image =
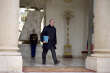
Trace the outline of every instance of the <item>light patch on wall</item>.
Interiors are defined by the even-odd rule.
[[[69,3],[73,2],[71,1],[73,0],[64,0],[64,2]]]
[[[20,8],[19,13],[19,37],[20,35],[22,30],[27,18],[27,16],[30,10],[31,11],[35,11],[35,9],[31,8]]]
[[[43,31],[44,25],[44,18],[43,16],[41,23],[41,33]]]

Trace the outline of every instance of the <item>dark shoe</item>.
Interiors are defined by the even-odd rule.
[[[32,56],[31,59],[35,60],[35,57]]]
[[[60,62],[61,61],[56,61],[58,62],[54,63],[54,65],[58,65]]]
[[[41,63],[44,65],[46,65],[46,63]]]

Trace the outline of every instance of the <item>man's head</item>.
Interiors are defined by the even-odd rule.
[[[49,22],[50,25],[53,26],[54,26],[55,21],[53,20],[55,19],[50,19]]]

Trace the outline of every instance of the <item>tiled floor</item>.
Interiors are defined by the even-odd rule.
[[[19,50],[22,52],[23,60],[23,66],[31,67],[29,66],[34,67],[80,67],[78,66],[83,67],[85,66],[85,60],[83,58],[79,58],[65,59],[61,57],[58,57],[59,61],[60,59],[60,64],[58,65],[54,65],[53,62],[51,55],[48,53],[49,56],[47,56],[47,64],[46,65],[42,65],[42,61],[41,54],[42,50],[38,49],[40,50],[37,50],[36,58],[35,59],[31,59],[30,56],[30,52],[28,47],[24,49]],[[67,72],[24,72],[27,73],[69,73]],[[68,72],[71,73],[83,73],[81,72]],[[95,73],[93,72],[82,72],[85,73]]]
[[[24,72],[27,73],[95,73],[93,72]]]
[[[35,60],[30,58],[31,53],[30,52],[30,45],[22,45],[20,46],[19,46],[21,54],[22,52],[23,62],[23,66],[42,66],[42,57],[41,59],[42,55],[42,48],[43,47],[39,46],[38,47],[36,50],[36,56]],[[67,59],[63,59],[61,56],[57,58],[62,62],[57,66],[84,66],[85,61],[81,58],[77,58]],[[51,52],[49,51],[47,55],[47,65],[45,66],[54,66],[53,63],[52,57],[51,56]]]
[[[64,59],[60,57],[58,59],[62,62],[58,65],[54,65],[51,57],[48,57],[47,60],[47,65],[42,65],[42,59],[40,58],[36,58],[35,60],[30,58],[26,59],[28,58],[24,59],[24,64],[22,65],[26,66],[39,67],[56,67],[54,68],[58,67],[60,68],[61,67],[76,67],[81,66],[79,67],[84,67],[84,63],[85,61],[81,58],[65,59]],[[94,72],[24,72],[27,73],[96,73]]]
[[[71,66],[84,66],[84,62],[86,62],[81,58],[77,58],[69,59],[59,58],[61,57],[57,58],[60,60],[60,64],[55,66],[60,66],[58,67],[62,66],[60,67]],[[38,57],[39,58],[34,59],[28,58],[29,59],[25,58],[23,61],[23,66],[40,66],[44,66],[44,65],[42,65],[42,59]],[[47,60],[47,65],[45,65],[46,66],[50,66],[54,67],[55,65],[54,66],[53,61],[51,57],[48,57]]]

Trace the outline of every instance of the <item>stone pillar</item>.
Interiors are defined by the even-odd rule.
[[[95,46],[94,50],[94,54],[91,54],[93,55],[87,57],[86,62],[86,68],[94,70],[98,72],[110,72],[110,68],[109,70],[110,66],[110,0],[94,0],[94,17],[95,15],[94,22],[94,40],[95,38],[94,42],[94,46]]]
[[[3,72],[1,73],[6,72],[17,73],[21,73],[22,71],[22,59],[21,54],[17,51],[19,50],[18,45],[18,17],[19,13],[18,15],[19,11],[19,0],[0,0],[0,72]]]

